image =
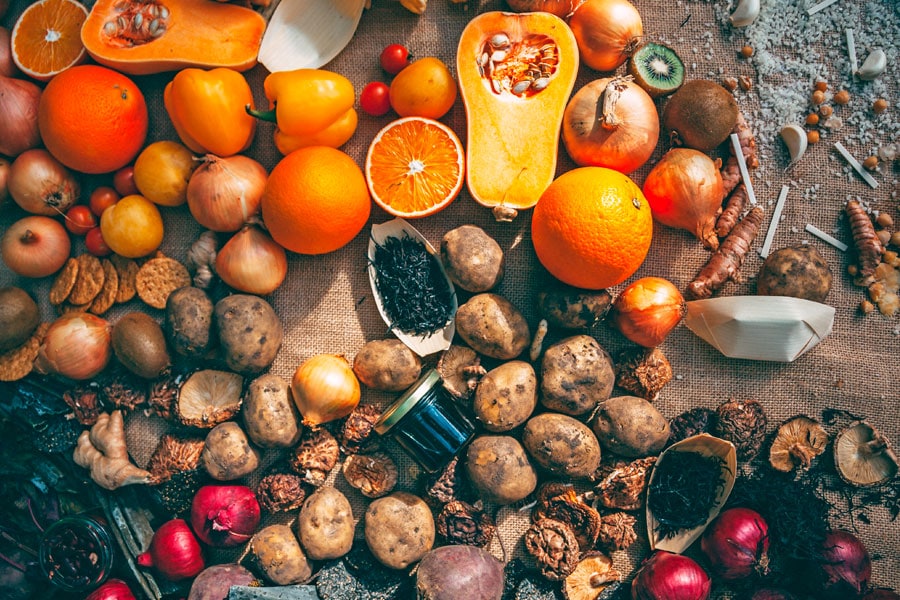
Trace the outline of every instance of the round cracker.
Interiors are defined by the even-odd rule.
[[[186,267],[176,260],[164,256],[151,259],[141,266],[136,277],[136,287],[138,296],[149,306],[159,309],[165,309],[168,296],[176,289],[190,285],[191,281],[190,275]]]
[[[78,276],[72,290],[67,299],[69,303],[76,305],[90,304],[100,292],[103,287],[105,279],[105,275],[100,259],[90,253],[84,253],[77,257],[79,265]]]
[[[5,382],[16,381],[23,378],[32,372],[34,362],[38,355],[41,342],[50,326],[49,321],[40,324],[30,338],[21,346],[0,355],[0,380]]]
[[[56,307],[57,313],[61,316],[71,313],[76,312],[81,312],[79,313],[87,312],[91,305],[91,303],[81,304],[76,305],[66,301]]]
[[[115,301],[118,290],[118,277],[116,269],[112,262],[107,259],[102,259],[101,262],[105,275],[105,279],[103,287],[92,303],[89,309],[90,312],[97,315],[102,315],[112,307]]]
[[[139,267],[136,261],[113,253],[109,260],[115,267],[118,279],[118,288],[115,300],[117,304],[128,302],[136,295],[136,289],[135,285],[136,277]]]
[[[76,282],[79,269],[79,262],[74,258],[70,257],[66,262],[55,278],[49,293],[49,298],[50,304],[55,306],[60,304],[66,300],[70,294]]]

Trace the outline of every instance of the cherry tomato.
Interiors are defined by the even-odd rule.
[[[380,64],[385,71],[391,74],[397,74],[410,63],[410,54],[408,49],[404,46],[400,44],[390,44],[383,49],[380,56]]]
[[[114,189],[108,186],[101,186],[92,191],[89,201],[90,210],[97,218],[101,217],[104,210],[117,202],[120,198],[120,194]]]
[[[378,81],[374,81],[367,84],[363,89],[360,95],[360,106],[362,110],[371,115],[376,116],[380,116],[385,114],[391,110],[389,91],[389,86],[382,82]]]
[[[140,193],[134,181],[134,166],[130,165],[122,168],[115,172],[113,179],[113,184],[115,189],[119,194],[121,196],[134,195]]]
[[[85,205],[75,205],[68,210],[65,215],[64,223],[67,229],[74,235],[84,235],[90,230],[98,225],[97,219],[89,207]]]
[[[85,237],[85,245],[88,252],[95,256],[101,257],[106,256],[112,253],[112,251],[103,238],[100,226],[96,226],[88,231]]]

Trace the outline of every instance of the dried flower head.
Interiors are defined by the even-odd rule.
[[[182,438],[169,434],[165,434],[160,439],[154,451],[149,460],[147,469],[151,475],[150,485],[157,485],[170,480],[175,473],[195,470],[199,468],[201,456],[205,442],[203,438]]]
[[[397,484],[398,478],[398,468],[390,456],[381,452],[370,454],[352,454],[344,461],[343,468],[344,477],[351,486],[359,490],[365,496],[369,498],[378,498],[391,492]]]
[[[767,419],[765,412],[761,404],[755,400],[737,400],[733,399],[720,404],[717,408],[712,430],[715,435],[734,444],[737,452],[738,460],[750,460],[758,454],[766,435]]]
[[[565,523],[551,519],[541,519],[530,526],[524,535],[525,548],[536,561],[544,577],[551,580],[562,580],[572,572],[577,564],[580,556],[580,548],[573,532]]]
[[[105,371],[99,379],[101,397],[104,405],[110,408],[114,408],[129,412],[147,402],[147,388],[146,381],[122,368]]]
[[[623,352],[616,363],[616,385],[636,395],[651,401],[656,399],[660,391],[673,377],[673,371],[669,362],[663,353],[657,346],[653,348],[638,348]]]
[[[496,534],[496,527],[492,518],[484,511],[477,507],[462,501],[455,500],[444,505],[437,517],[436,524],[438,534],[450,544],[459,544],[486,547]]]
[[[360,452],[372,442],[374,427],[382,412],[379,406],[372,404],[359,404],[347,417],[342,426],[340,447],[347,454],[354,454]]]
[[[270,512],[285,512],[299,508],[307,496],[307,492],[302,480],[298,475],[290,473],[274,473],[266,476],[259,482],[256,492],[257,500],[262,508]]]
[[[618,461],[612,464],[602,464],[592,478],[596,483],[594,494],[600,504],[606,508],[628,511],[635,511],[641,508],[648,481],[651,468],[656,462],[656,457],[648,457],[635,460],[631,462]]]
[[[170,419],[178,396],[178,392],[186,377],[186,373],[170,371],[166,373],[161,377],[150,383],[148,394],[148,403],[152,411],[160,417],[164,419]]]
[[[340,450],[337,440],[326,428],[307,429],[299,444],[294,450],[289,458],[289,466],[306,482],[318,487],[324,484],[330,472],[336,465],[340,456]]]
[[[67,390],[63,393],[62,397],[65,402],[73,411],[76,420],[82,425],[90,427],[95,424],[101,412],[103,412],[100,400],[100,391],[98,386],[92,382],[78,384],[74,387]]]

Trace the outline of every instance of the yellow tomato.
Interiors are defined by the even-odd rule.
[[[105,242],[115,253],[128,258],[139,258],[154,252],[161,244],[164,232],[162,217],[156,205],[141,195],[130,195],[124,197],[103,212],[100,223],[101,232]]]
[[[197,164],[190,150],[182,144],[172,141],[159,141],[151,144],[141,151],[134,164],[134,181],[141,195],[154,203],[165,206],[178,206],[186,202],[186,192],[189,179]]]
[[[415,61],[399,72],[393,80],[390,87],[390,103],[395,112],[402,117],[415,116],[438,119],[446,114],[452,107],[457,97],[457,84],[447,66],[440,60],[434,57],[425,57]]]

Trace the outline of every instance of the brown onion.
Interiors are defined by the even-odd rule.
[[[226,242],[216,255],[215,270],[224,283],[237,290],[251,294],[264,295],[271,293],[281,285],[287,275],[287,259],[285,250],[265,232],[257,226],[247,225]]]
[[[37,116],[41,90],[37,85],[29,81],[0,75],[0,154],[12,157],[16,157],[25,151],[39,146],[41,142]]]
[[[643,192],[650,205],[654,219],[667,226],[690,231],[710,250],[718,249],[718,238],[715,232],[716,218],[721,211],[724,194],[724,186],[718,164],[707,155],[699,151],[685,148],[675,148],[668,151],[652,169],[644,182]]]
[[[637,280],[624,289],[614,303],[612,309],[613,321],[621,333],[630,340],[644,347],[657,347],[681,321],[686,311],[685,301],[677,287],[666,279],[655,277],[646,277]]]
[[[592,69],[603,72],[612,71],[624,63],[635,48],[643,35],[642,20],[635,6],[627,0],[587,0],[576,8],[569,21],[579,49],[581,61]]]
[[[9,192],[15,202],[25,211],[35,214],[51,216],[62,215],[75,204],[79,196],[79,186],[75,176],[45,149],[32,149],[24,152],[15,159],[11,166],[8,185]]]
[[[48,276],[59,270],[70,257],[71,241],[65,228],[60,222],[45,216],[29,216],[16,221],[4,232],[0,246],[3,262],[14,272],[24,277],[39,278]]]
[[[187,202],[191,213],[197,222],[211,230],[219,232],[228,232],[237,231],[254,216],[258,213],[267,176],[265,168],[258,162],[246,156],[238,155],[223,158],[207,154],[203,162],[192,174],[187,189]]]
[[[4,27],[0,27],[0,76],[9,77],[15,77],[21,74],[12,57],[11,44],[11,35],[10,30]]]
[[[64,314],[51,324],[41,343],[35,367],[40,373],[60,375],[71,379],[82,380],[93,378],[106,367],[112,357],[111,340],[111,324],[102,318],[89,313],[75,313]]]
[[[0,207],[8,197],[8,182],[11,165],[7,159],[0,157]]]
[[[359,403],[361,391],[359,382],[345,356],[332,354],[318,354],[308,359],[297,368],[292,378],[291,389],[294,401],[303,418],[303,425],[313,427],[342,418],[350,414]]]

